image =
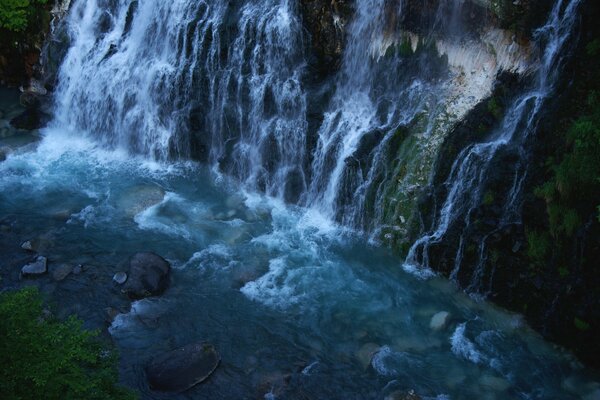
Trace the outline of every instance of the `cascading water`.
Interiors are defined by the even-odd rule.
[[[430,246],[441,243],[452,226],[461,226],[461,238],[456,251],[454,269],[450,277],[455,279],[462,265],[465,242],[462,231],[472,222],[472,214],[483,201],[485,185],[493,159],[500,151],[510,148],[518,154],[520,159],[513,165],[513,183],[506,194],[506,199],[501,215],[499,226],[481,240],[479,244],[479,264],[475,269],[468,290],[474,292],[485,292],[487,288],[481,287],[482,268],[486,255],[486,241],[489,236],[508,225],[520,222],[520,199],[526,174],[526,151],[523,147],[529,136],[535,132],[543,108],[549,98],[553,93],[565,59],[568,54],[568,46],[577,17],[577,10],[581,0],[557,0],[553,8],[547,23],[536,32],[536,38],[544,46],[543,55],[531,88],[524,94],[518,97],[507,111],[501,125],[491,136],[489,141],[473,144],[463,149],[453,164],[446,183],[447,195],[443,204],[435,218],[432,231],[416,241],[410,250],[406,260],[406,267],[412,271],[419,266],[430,267],[429,252]]]
[[[304,62],[301,25],[292,3],[269,0],[236,4],[217,1],[112,1],[75,2],[67,21],[72,42],[61,68],[58,88],[55,126],[69,127],[74,132],[86,132],[109,146],[147,155],[159,160],[181,157],[203,158],[246,183],[250,189],[261,190],[276,197],[284,197],[291,184],[300,192],[305,185],[303,168],[306,122],[306,102],[300,79]]]
[[[418,188],[425,185],[438,148],[450,127],[487,93],[496,69],[521,70],[519,52],[504,57],[503,49],[519,47],[495,33],[479,44],[463,37],[462,1],[443,1],[423,37],[403,31],[403,1],[372,0],[357,2],[354,18],[347,28],[348,38],[341,69],[334,79],[333,95],[321,112],[323,121],[314,133],[309,130],[307,104],[312,90],[329,90],[307,88],[307,57],[302,25],[295,2],[267,0],[257,2],[179,1],[163,4],[151,2],[98,0],[91,2],[75,2],[67,19],[72,43],[60,70],[55,125],[69,128],[74,132],[85,132],[113,148],[121,148],[157,159],[193,158],[209,162],[215,170],[239,179],[248,189],[316,209],[328,217],[378,236],[384,227],[406,233],[402,222],[410,217]],[[487,69],[487,76],[474,78],[475,86],[463,84],[466,69]],[[452,12],[450,23],[440,22],[445,12]]]

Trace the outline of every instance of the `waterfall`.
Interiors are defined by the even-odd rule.
[[[537,41],[544,46],[543,55],[534,78],[533,87],[516,99],[508,109],[500,126],[490,137],[488,141],[471,144],[462,150],[454,162],[446,182],[447,195],[434,221],[432,230],[417,240],[410,249],[405,264],[406,269],[414,270],[420,267],[432,267],[429,257],[430,246],[443,242],[453,224],[461,226],[459,246],[456,250],[454,269],[450,276],[455,279],[461,267],[465,244],[464,231],[471,221],[472,213],[483,201],[485,183],[494,157],[501,151],[511,147],[519,156],[519,160],[512,165],[513,183],[506,194],[506,199],[501,215],[500,226],[481,240],[479,246],[479,264],[476,268],[468,290],[473,291],[481,290],[482,267],[485,260],[486,239],[493,233],[508,225],[520,222],[520,201],[524,183],[527,173],[525,143],[529,136],[535,132],[544,106],[553,93],[564,62],[577,17],[577,9],[581,0],[557,0],[545,25],[535,32]]]
[[[300,80],[305,62],[301,25],[292,2],[272,0],[236,2],[175,0],[171,2],[127,0],[75,1],[68,17],[71,44],[61,68],[56,97],[56,125],[93,136],[107,146],[145,155],[160,160],[195,157],[209,161],[219,170],[233,175],[255,190],[261,190],[272,196],[283,197],[289,185],[306,186],[302,167],[306,125],[306,99]]]
[[[526,72],[538,62],[528,46],[516,42],[510,32],[480,24],[473,30],[464,0],[444,0],[421,21],[409,13],[409,4],[401,0],[368,0],[355,2],[354,14],[345,27],[335,14],[331,23],[345,31],[347,39],[340,70],[320,80],[313,77],[308,63],[310,48],[297,1],[289,0],[220,1],[212,0],[160,2],[156,0],[74,0],[66,17],[70,46],[61,65],[55,96],[55,126],[78,135],[89,135],[106,147],[125,150],[161,161],[190,158],[208,163],[216,173],[228,174],[248,189],[316,210],[332,220],[370,234],[373,239],[408,245],[408,232],[420,190],[428,184],[437,154],[447,134],[472,108],[488,96],[499,71]],[[427,263],[427,245],[443,239],[448,225],[481,199],[480,190],[465,190],[476,186],[483,178],[487,162],[499,148],[524,135],[516,128],[530,115],[527,131],[534,129],[540,109],[555,80],[551,67],[560,57],[575,6],[571,2],[564,14],[559,1],[548,24],[537,34],[548,43],[538,74],[540,82],[517,102],[493,140],[464,150],[452,171],[449,196],[432,232],[420,239],[412,249],[408,264]],[[515,175],[514,204],[506,207],[516,213],[523,170]]]

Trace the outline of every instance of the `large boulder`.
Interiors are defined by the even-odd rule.
[[[170,269],[170,264],[160,256],[150,252],[138,253],[131,257],[130,262],[130,268],[127,281],[123,287],[122,292],[132,299],[141,299],[146,297],[159,295],[164,292],[168,284]]]
[[[195,343],[158,356],[152,360],[146,368],[146,374],[151,389],[164,392],[182,392],[207,379],[214,371],[217,367],[220,361],[220,357],[213,345],[206,343]]]
[[[41,275],[47,273],[47,261],[46,257],[38,256],[35,261],[23,266],[21,273],[24,277],[32,277]]]
[[[47,125],[51,118],[49,115],[38,108],[28,108],[20,114],[12,119],[11,119],[10,123],[13,127],[17,129],[28,130],[34,130],[43,128]]]

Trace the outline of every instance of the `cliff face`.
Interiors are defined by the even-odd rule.
[[[346,39],[346,33],[347,25],[353,13],[353,0],[334,0],[330,1],[316,0],[300,0],[299,4],[304,20],[305,25],[310,37],[310,42],[313,52],[313,56],[308,62],[315,70],[322,74],[327,74],[339,69]]]
[[[574,34],[573,49],[553,99],[547,102],[540,122],[522,146],[509,148],[496,154],[484,179],[480,204],[464,220],[451,226],[443,241],[430,245],[428,266],[456,281],[464,289],[525,315],[530,323],[547,337],[574,350],[584,362],[597,366],[598,343],[600,298],[596,260],[600,257],[597,189],[583,189],[567,211],[577,215],[577,222],[568,234],[555,232],[556,209],[550,200],[540,195],[540,189],[550,178],[555,167],[574,147],[567,134],[573,120],[583,113],[590,94],[598,89],[597,61],[589,52],[600,36],[595,22],[600,17],[598,8],[589,1],[583,3],[581,23]],[[387,1],[384,35],[373,38],[372,56],[382,62],[398,53],[417,58],[425,52],[437,52],[440,65],[448,70],[449,78],[445,87],[449,92],[436,116],[426,113],[399,129],[386,156],[390,183],[380,195],[381,203],[373,198],[371,207],[383,209],[381,216],[370,215],[372,226],[380,232],[379,239],[404,254],[415,240],[430,227],[448,195],[447,183],[454,162],[462,150],[499,128],[510,105],[531,82],[530,78],[540,62],[539,47],[533,43],[535,29],[543,24],[553,4],[547,1],[474,0],[465,2],[417,1]],[[337,69],[343,53],[345,30],[352,18],[352,4],[344,1],[344,12],[337,12],[329,1],[304,1],[302,6],[316,64]],[[521,218],[509,224],[503,222],[504,209],[514,180],[513,168],[516,164],[526,172],[519,208]]]

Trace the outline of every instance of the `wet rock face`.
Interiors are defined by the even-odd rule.
[[[328,74],[336,71],[340,68],[346,36],[346,29],[353,12],[353,0],[300,0],[300,8],[305,26],[310,36],[310,41],[313,53],[310,65],[322,74]]]

